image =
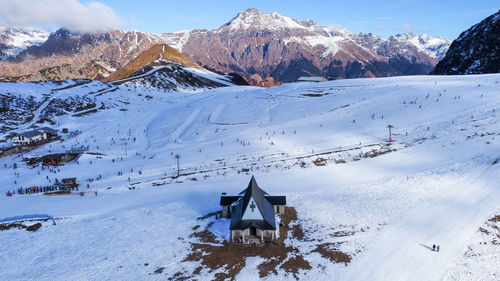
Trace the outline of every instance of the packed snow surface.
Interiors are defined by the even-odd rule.
[[[308,241],[286,240],[302,251],[313,269],[299,272],[297,277],[303,280],[451,280],[461,273],[447,274],[464,255],[467,245],[484,222],[498,211],[500,199],[500,83],[500,74],[467,76],[423,76],[343,80],[320,83],[294,83],[272,88],[227,87],[195,93],[154,91],[148,88],[119,86],[113,91],[106,91],[107,85],[96,82],[55,91],[56,84],[0,83],[0,92],[18,96],[32,96],[41,104],[33,119],[54,98],[89,96],[105,108],[82,116],[67,114],[53,117],[56,129],[69,128],[70,134],[61,134],[63,141],[52,142],[29,152],[0,158],[0,219],[43,214],[54,218],[57,224],[45,223],[36,233],[14,228],[0,233],[0,275],[2,280],[161,280],[179,270],[180,265],[196,268],[197,264],[182,262],[191,249],[186,241],[199,217],[218,210],[220,193],[237,194],[244,189],[253,173],[262,188],[272,195],[286,195],[288,205],[296,208],[303,229],[307,229]],[[3,195],[19,187],[44,186],[66,177],[76,177],[85,196]],[[60,152],[82,145],[89,148],[82,156],[62,166],[49,169],[28,166],[22,159]],[[311,241],[321,241],[328,243],[342,242],[342,250],[353,257],[348,265],[334,263],[311,251]],[[497,259],[478,258],[472,281],[486,276],[500,276]],[[248,258],[245,268],[236,276],[236,280],[255,280],[259,278],[255,267],[263,258]],[[210,229],[221,239],[227,239],[227,221],[219,221]],[[294,276],[278,269],[278,275],[268,275],[267,280],[295,280]],[[196,279],[212,280],[215,273],[204,270]],[[182,177],[171,179],[177,172],[176,154],[178,154]],[[337,231],[353,232],[347,239],[331,234]],[[331,160],[322,166],[312,162],[329,156]],[[388,145],[388,124],[392,125],[392,143]],[[165,267],[163,276],[152,273],[158,267]],[[431,251],[433,243],[440,245],[441,252]],[[376,155],[377,150],[388,147],[390,151]],[[499,252],[482,250],[498,256]]]

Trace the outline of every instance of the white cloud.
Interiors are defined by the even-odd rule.
[[[31,26],[56,24],[66,28],[72,31],[85,32],[94,32],[105,31],[121,27],[121,20],[110,7],[98,2],[91,2],[85,5],[76,0],[0,0],[0,24],[10,26]]]
[[[408,24],[403,24],[399,26],[383,26],[383,25],[378,27],[378,30],[387,31],[399,31],[410,32],[414,32],[417,30]]]
[[[333,32],[337,31],[340,32],[344,32],[348,31],[348,30],[339,24],[328,24],[327,26],[328,30],[332,31]]]
[[[381,25],[383,26],[379,26],[376,28],[380,31],[387,31],[398,32],[417,33],[430,33],[435,32],[431,29],[428,29],[416,28],[409,24],[401,24],[403,25],[395,26],[387,26]]]
[[[401,27],[401,29],[406,31],[407,32],[413,32],[414,30],[414,29],[411,25],[407,24],[403,24]]]

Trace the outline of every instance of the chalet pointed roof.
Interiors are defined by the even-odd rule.
[[[268,193],[260,188],[257,183],[254,176],[252,174],[252,177],[247,188],[240,192],[239,195],[243,195],[249,192],[249,189],[251,189],[255,188],[259,190],[264,196],[268,195]]]
[[[246,229],[252,226],[264,230],[275,230],[276,228],[273,205],[265,198],[266,192],[259,187],[253,175],[247,188],[240,193],[242,197],[234,208],[232,213],[230,227],[231,230],[237,230]],[[254,219],[251,220],[243,219],[244,213],[248,205],[252,198],[254,199],[256,206],[260,212],[263,219],[258,220]]]

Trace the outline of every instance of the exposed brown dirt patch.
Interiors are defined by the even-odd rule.
[[[213,216],[216,216],[219,212],[217,211],[215,212],[211,212],[203,216],[197,218],[197,220],[204,220],[209,218]]]
[[[358,232],[355,231],[344,230],[340,231],[337,231],[331,234],[332,237],[341,237],[352,236]]]
[[[267,276],[270,272],[277,273],[275,269],[277,265],[287,258],[288,254],[293,251],[292,247],[285,247],[280,244],[267,244],[256,246],[251,246],[243,244],[238,244],[229,242],[225,242],[220,246],[216,246],[205,244],[192,243],[192,250],[195,252],[189,256],[189,260],[196,261],[200,261],[202,265],[209,268],[211,272],[220,268],[226,268],[225,272],[219,273],[216,274],[216,280],[222,280],[233,279],[236,274],[240,272],[242,268],[246,265],[245,261],[247,257],[251,257],[258,256],[266,259],[275,260],[273,263],[267,263],[265,262],[263,266],[259,266],[259,274],[262,276]]]
[[[258,266],[259,272],[259,277],[262,278],[267,276],[271,273],[277,275],[278,273],[276,269],[279,264],[283,262],[283,259],[280,257],[275,257],[273,258],[268,260],[262,263]]]
[[[3,231],[8,230],[14,228],[22,229],[27,227],[25,225],[20,223],[17,223],[13,222],[15,223],[0,224],[0,231]]]
[[[290,229],[288,225],[298,219],[295,209],[287,207],[281,217],[282,223],[280,227],[280,237],[276,243],[269,243],[258,245],[252,245],[240,244],[229,242],[218,243],[214,235],[208,229],[211,224],[209,223],[204,230],[195,232],[189,236],[192,238],[196,238],[201,242],[195,243],[191,243],[191,253],[182,261],[196,262],[200,262],[201,266],[196,268],[191,274],[187,273],[181,276],[194,276],[200,273],[203,268],[207,268],[210,273],[224,267],[224,272],[219,272],[215,274],[215,280],[234,280],[234,277],[246,266],[246,258],[258,256],[267,260],[258,266],[259,272],[259,276],[264,277],[272,273],[277,274],[277,267],[281,264],[288,258],[290,253],[296,253],[299,251],[292,247],[286,247],[283,242],[285,240]],[[214,216],[218,212],[212,212],[197,219],[202,220]],[[168,279],[173,278],[172,280],[178,280],[180,276],[173,275]]]
[[[488,220],[488,221],[493,222],[500,222],[500,215],[496,215],[498,216],[495,216]]]
[[[34,232],[41,228],[42,224],[39,222],[36,223],[32,225],[28,226],[21,222],[11,222],[13,223],[8,223],[0,224],[0,231],[4,231],[9,230],[13,228],[22,229],[26,229],[27,231]]]
[[[172,276],[167,279],[169,280],[182,281],[192,279],[192,276],[187,275],[186,272],[177,272]]]
[[[316,246],[318,247],[311,252],[317,252],[323,257],[328,259],[333,262],[338,263],[342,263],[347,264],[351,262],[351,257],[347,254],[343,252],[338,249],[338,245],[334,243],[326,243]]]
[[[218,243],[214,234],[208,230],[204,229],[206,230],[195,232],[188,237],[194,237],[199,238],[202,242],[207,243]]]
[[[281,214],[280,216],[282,223],[288,226],[292,221],[296,221],[297,219],[297,213],[294,207],[286,207],[284,214]]]
[[[490,233],[489,231],[482,227],[481,228],[480,226],[479,231],[487,235],[491,234]]]
[[[280,268],[285,270],[286,272],[293,273],[294,277],[298,280],[298,278],[297,273],[298,273],[300,269],[306,270],[310,270],[312,268],[308,262],[300,255],[298,255],[289,259],[284,263],[280,266]]]
[[[157,268],[154,272],[154,273],[159,274],[161,274],[165,268],[163,267],[159,267],[161,268]]]
[[[299,224],[295,224],[294,226],[293,224],[292,231],[293,237],[297,238],[299,240],[304,240],[304,233],[301,226]]]
[[[36,231],[40,228],[41,228],[42,224],[38,222],[39,223],[36,223],[30,226],[26,227],[26,230],[31,232],[35,232]]]
[[[327,160],[321,157],[316,158],[318,159],[313,160],[313,163],[317,166],[325,166],[327,162]]]
[[[213,222],[206,224],[201,231],[201,225],[196,225],[193,229],[194,232],[188,237],[197,241],[190,242],[191,252],[184,258],[183,262],[196,262],[200,264],[194,269],[182,269],[168,277],[169,280],[183,280],[197,278],[205,268],[210,273],[217,271],[213,276],[213,280],[219,281],[226,280],[235,280],[235,276],[246,266],[246,261],[248,257],[260,257],[265,260],[257,266],[259,273],[259,277],[263,278],[272,274],[277,275],[279,270],[292,274],[297,280],[302,271],[313,269],[304,256],[310,253],[303,253],[297,248],[285,245],[284,241],[288,238],[301,240],[305,240],[305,234],[301,226],[295,209],[291,207],[287,207],[284,213],[280,215],[281,222],[279,226],[280,232],[279,238],[273,243],[268,243],[252,245],[234,243],[225,241],[221,243],[217,241],[215,236],[209,229]],[[346,263],[350,262],[350,256],[342,252],[333,244],[327,244],[318,245],[314,252],[318,252],[324,257],[333,262],[340,263]],[[218,212],[213,212],[197,219],[202,220],[215,216]]]

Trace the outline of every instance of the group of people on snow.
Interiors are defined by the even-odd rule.
[[[436,251],[439,252],[440,251],[440,247],[438,244],[437,246],[434,244],[433,243],[432,251]]]

